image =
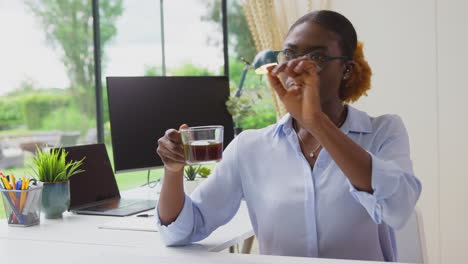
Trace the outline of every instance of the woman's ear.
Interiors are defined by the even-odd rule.
[[[355,63],[354,61],[347,61],[342,65],[344,65],[343,76],[343,80],[346,80],[350,78],[352,74],[354,69]]]

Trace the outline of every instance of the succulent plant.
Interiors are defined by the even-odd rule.
[[[199,171],[201,166],[195,167],[197,166],[187,166],[189,167],[185,168],[185,177],[187,180],[188,181],[194,181]]]
[[[211,169],[210,169],[206,167],[201,167],[198,172],[198,176],[199,175],[201,176],[199,177],[206,178],[211,174]]]

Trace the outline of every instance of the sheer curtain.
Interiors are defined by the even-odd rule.
[[[241,3],[251,31],[257,50],[260,51],[266,49],[278,50],[282,48],[283,41],[290,26],[301,16],[315,9],[330,9],[330,0],[247,0],[243,0]],[[272,88],[270,87],[277,113],[277,117],[280,118],[287,113],[285,108]]]

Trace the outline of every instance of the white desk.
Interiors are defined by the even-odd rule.
[[[58,242],[62,242],[80,244],[87,244],[132,247],[159,249],[165,247],[162,243],[158,232],[150,232],[119,230],[99,229],[98,226],[114,220],[116,217],[104,216],[78,215],[68,212],[65,212],[63,219],[56,219],[52,220],[42,217],[40,225],[25,228],[15,227],[8,227],[5,219],[0,219],[0,238],[20,240]],[[207,238],[197,243],[206,251],[221,251],[226,249],[233,245],[237,244],[254,235],[250,222],[246,206],[242,205],[238,213],[231,222],[226,225],[219,228],[211,235]],[[139,188],[141,189],[124,192],[123,196],[130,198],[156,199],[157,195],[155,189],[145,188]]]
[[[34,241],[8,240],[0,238],[0,251],[2,254],[1,263],[28,264],[40,264],[44,263],[49,264],[104,264],[108,263],[117,264],[197,264],[205,263],[230,264],[246,263],[257,264],[275,263],[282,264],[375,264],[385,262],[374,262],[308,258],[255,255],[220,253],[211,253],[192,247],[166,248],[156,249],[129,248],[114,246],[62,243],[56,242]]]
[[[7,226],[5,219],[0,219],[0,263],[36,264],[71,263],[89,264],[100,263],[130,263],[134,264],[157,263],[228,263],[298,263],[325,264],[336,263],[340,264],[377,263],[371,262],[320,259],[306,258],[214,253],[228,248],[252,236],[253,232],[249,220],[246,207],[243,203],[238,213],[231,222],[215,231],[207,238],[195,244],[184,247],[165,247],[162,243],[158,232],[151,232],[99,229],[98,225],[111,221],[114,217],[79,215],[65,213],[63,219],[53,220],[41,219],[41,225],[24,228]],[[126,197],[154,198],[156,191],[147,189],[144,193],[140,190],[125,193]]]

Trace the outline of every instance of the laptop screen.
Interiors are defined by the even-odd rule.
[[[69,161],[76,161],[85,158],[80,169],[86,170],[83,172],[72,176],[70,180],[70,193],[71,197],[70,206],[70,210],[76,209],[92,203],[112,198],[120,198],[120,194],[106,149],[104,144],[93,144],[91,145],[86,145],[67,147],[63,147],[68,153],[66,160]]]

